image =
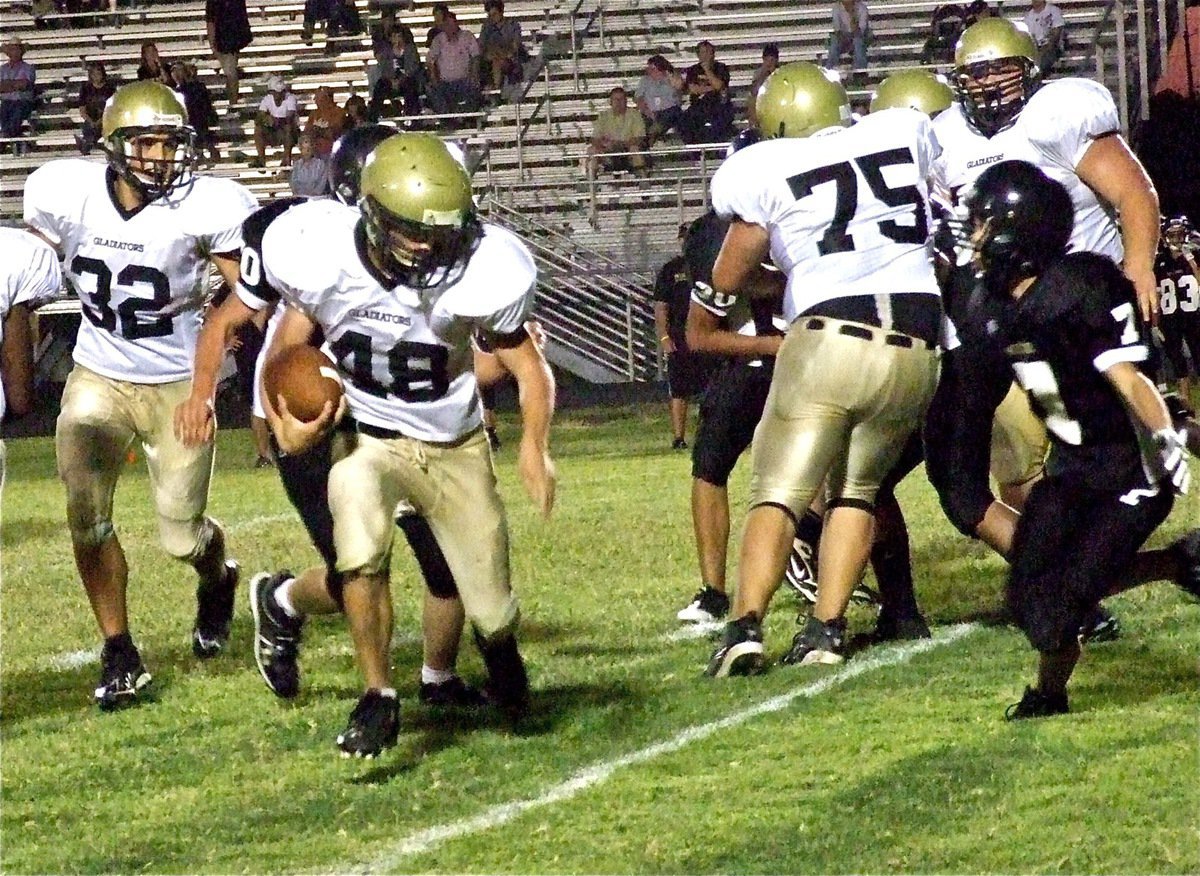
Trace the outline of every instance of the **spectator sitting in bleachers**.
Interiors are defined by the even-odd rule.
[[[843,54],[852,53],[854,71],[864,70],[868,64],[867,47],[870,41],[869,16],[865,0],[840,0],[832,6],[832,30],[830,36],[826,68],[836,70]]]
[[[984,0],[971,0],[973,1],[965,7],[965,25],[968,27],[985,18],[996,17],[996,11]]]
[[[449,11],[448,5],[444,2],[436,2],[429,8],[433,23],[426,35],[426,45],[427,49],[432,47],[432,43],[437,35],[442,32],[446,16]]]
[[[18,138],[24,135],[22,128],[36,107],[36,72],[34,66],[24,60],[25,45],[19,37],[13,36],[0,40],[0,48],[9,59],[0,66],[0,134],[7,138]],[[13,145],[13,154],[24,153],[28,148],[28,144],[18,143]]]
[[[314,31],[318,22],[328,22],[333,9],[333,0],[305,0],[302,20],[301,37],[306,44],[311,44]]]
[[[333,0],[326,32],[327,37],[353,36],[362,34],[364,30],[361,18],[354,0]]]
[[[759,89],[763,83],[779,66],[779,50],[776,43],[768,43],[763,46],[762,53],[762,63],[756,71],[752,80],[748,97],[746,114],[748,123],[752,127],[757,126],[756,107],[756,99]]]
[[[381,50],[390,49],[392,32],[397,28],[396,14],[394,8],[386,7],[381,11],[379,20],[371,26],[371,46],[373,54],[377,56]]]
[[[930,26],[930,33],[923,47],[920,59],[921,65],[930,65],[936,63],[952,63],[954,56],[955,46],[965,27],[966,12],[962,6],[956,3],[946,3],[937,7],[932,14]]]
[[[240,52],[253,41],[245,0],[206,0],[205,11],[207,38],[212,52],[219,64],[225,79],[227,100],[231,108],[237,102],[239,91],[239,75],[238,60]]]
[[[390,100],[396,113],[412,116],[421,114],[420,97],[423,85],[423,69],[420,58],[411,30],[403,24],[399,24],[391,31],[390,42],[376,52],[376,62],[368,73],[368,84],[370,88],[370,115],[377,120],[382,113],[384,103]]]
[[[1064,47],[1065,31],[1065,21],[1059,7],[1044,0],[1032,0],[1031,7],[1025,14],[1024,22],[1038,49],[1038,64],[1043,77],[1048,75],[1058,60]]]
[[[159,82],[171,88],[176,87],[171,77],[169,65],[160,58],[159,51],[155,42],[151,41],[146,41],[141,44],[140,57],[140,63],[137,69],[136,74],[138,81],[150,80]]]
[[[507,84],[520,83],[523,79],[523,65],[528,59],[528,54],[524,48],[521,24],[518,20],[505,18],[503,0],[486,0],[484,6],[487,18],[481,28],[479,38],[481,57],[481,77],[483,86],[500,89]]]
[[[483,103],[479,83],[480,48],[475,36],[459,26],[454,12],[448,10],[444,16],[442,30],[434,39],[427,56],[430,81],[428,96],[430,106],[436,114],[477,111]]]
[[[358,126],[371,123],[371,117],[366,100],[359,94],[350,94],[342,106],[345,116],[343,134]]]
[[[684,79],[662,55],[652,55],[647,61],[646,72],[641,78],[634,92],[636,104],[647,128],[647,142],[650,147],[668,131],[677,127],[682,116],[681,94],[684,89]]]
[[[292,152],[299,134],[298,105],[295,97],[289,90],[281,75],[272,75],[268,81],[268,94],[261,99],[256,117],[254,137],[257,155],[251,166],[260,168],[265,166],[265,149],[267,145],[282,146],[285,152],[280,166],[290,167]]]
[[[299,156],[292,167],[289,179],[290,188],[294,196],[312,198],[326,196],[330,191],[330,178],[329,174],[330,164],[328,157],[317,155],[314,151],[312,138],[303,133],[299,139]]]
[[[210,165],[221,159],[212,128],[219,123],[210,92],[203,82],[198,79],[196,66],[192,63],[179,61],[172,64],[171,71],[175,90],[183,96],[189,124],[195,131],[195,139],[198,152],[202,150],[208,153]]]
[[[623,87],[617,86],[610,91],[609,108],[600,112],[596,118],[589,153],[589,175],[594,178],[599,170],[630,170],[639,175],[645,170],[645,157],[641,152],[646,135],[645,123],[639,112],[629,110],[627,93]],[[604,157],[610,153],[633,153],[633,154]]]
[[[688,144],[728,141],[734,133],[732,104],[729,97],[730,74],[727,65],[715,59],[715,50],[711,42],[703,40],[695,47],[699,61],[688,70],[684,80],[691,99],[678,124],[681,139]]]
[[[345,129],[345,110],[334,102],[332,89],[325,85],[317,88],[314,94],[314,107],[306,117],[303,132],[311,137],[315,154],[326,158],[331,153],[333,144]]]
[[[116,90],[117,84],[109,79],[103,61],[92,61],[87,66],[87,78],[81,86],[78,100],[82,121],[81,131],[76,136],[76,141],[81,154],[87,155],[96,147],[101,135],[101,119],[106,102]]]

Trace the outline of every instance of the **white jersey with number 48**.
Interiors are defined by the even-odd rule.
[[[0,228],[0,314],[0,346],[3,342],[4,321],[12,306],[20,304],[32,308],[58,295],[62,286],[61,271],[56,253],[43,241],[26,231],[10,228]],[[6,403],[2,384],[0,384],[0,419],[6,410]]]
[[[190,378],[202,307],[207,294],[208,256],[239,250],[241,243],[241,223],[257,205],[249,191],[232,180],[197,175],[190,184],[129,214],[117,205],[107,164],[81,159],[59,159],[41,166],[27,178],[24,195],[24,221],[58,246],[63,253],[65,273],[80,297],[83,316],[74,352],[75,362],[112,379],[147,384],[184,380]]]
[[[358,226],[359,210],[333,201],[313,201],[292,207],[271,223],[262,239],[262,263],[266,279],[288,304],[299,309],[320,326],[344,380],[348,411],[360,422],[431,442],[453,442],[482,424],[473,366],[471,335],[477,330],[506,336],[522,329],[532,307],[536,270],[531,254],[513,233],[489,224],[462,275],[450,283],[424,289],[393,286],[364,264],[365,242]]]
[[[736,218],[769,229],[771,258],[788,276],[783,315],[788,323],[819,302],[847,296],[885,296],[911,293],[938,294],[929,245],[930,218],[927,180],[939,147],[927,117],[915,110],[896,108],[871,114],[849,128],[828,129],[810,137],[767,140],[736,152],[721,165],[712,182],[713,206],[722,218]]]

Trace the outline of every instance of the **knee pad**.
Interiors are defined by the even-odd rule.
[[[193,562],[204,556],[217,531],[217,524],[208,517],[201,517],[193,520],[183,521],[159,517],[160,542],[165,551],[173,557],[186,562]]]
[[[111,521],[103,520],[86,527],[82,527],[72,524],[71,531],[73,541],[82,546],[95,547],[102,544],[114,535],[114,528]]]
[[[976,531],[994,500],[994,495],[986,485],[956,484],[944,484],[940,487],[935,483],[941,506],[946,516],[955,528],[968,537],[977,538]]]

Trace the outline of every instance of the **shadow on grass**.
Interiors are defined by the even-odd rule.
[[[371,768],[349,780],[351,784],[381,784],[411,772],[423,759],[455,745],[461,737],[485,731],[501,733],[518,738],[540,737],[554,732],[559,726],[571,721],[578,711],[606,708],[614,703],[630,704],[635,701],[635,693],[624,684],[566,685],[532,690],[531,709],[523,716],[514,720],[495,708],[472,710],[458,709],[402,708],[400,732],[415,735],[406,740],[403,736],[396,750],[386,754]]]

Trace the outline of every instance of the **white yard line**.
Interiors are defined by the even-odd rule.
[[[671,738],[616,758],[599,762],[582,769],[565,781],[549,788],[539,796],[495,805],[472,817],[419,830],[391,845],[370,863],[336,867],[332,872],[378,873],[392,871],[407,857],[423,853],[449,840],[490,830],[509,822],[528,811],[568,800],[582,792],[606,781],[618,770],[674,752],[692,743],[765,714],[781,711],[798,699],[813,697],[863,674],[904,663],[927,651],[956,642],[980,628],[974,624],[961,624],[936,631],[933,638],[882,649],[878,653],[853,659],[842,668],[819,679],[767,700],[757,705],[705,724],[689,727]]]

